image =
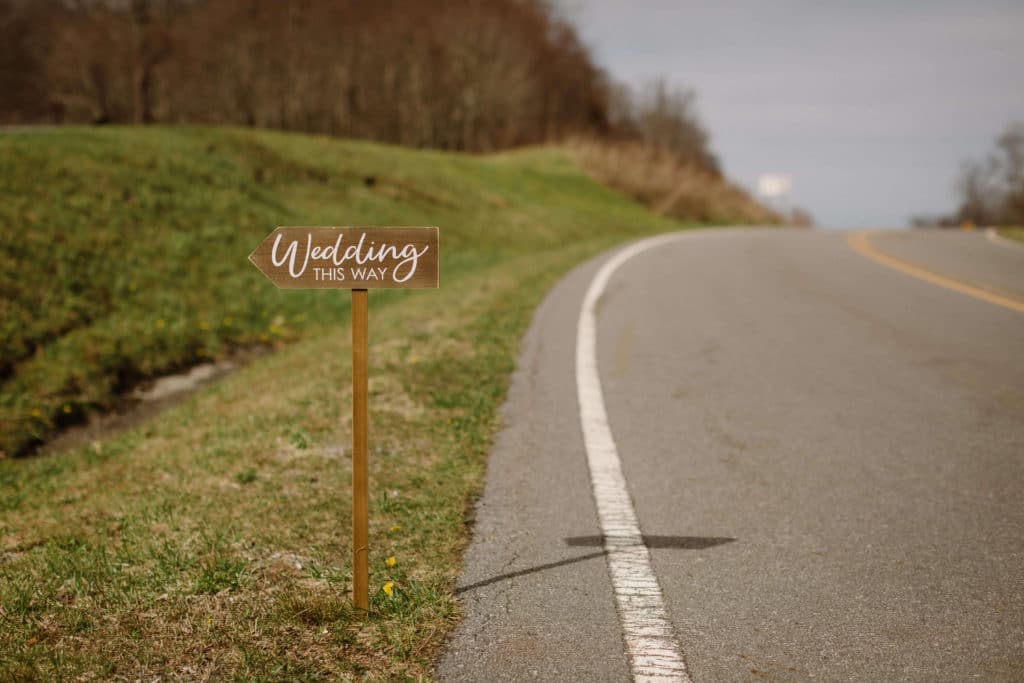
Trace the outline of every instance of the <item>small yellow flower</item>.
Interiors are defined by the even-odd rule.
[[[72,410],[70,406],[68,405],[64,405],[63,408],[63,412],[68,414],[72,412]]]
[[[31,412],[32,416],[35,417],[39,417],[41,416],[41,412],[38,408],[34,408]]]
[[[390,531],[392,532],[396,532],[400,530],[402,526],[395,524],[390,527]]]
[[[393,591],[394,581],[388,581],[383,584],[382,589],[385,594],[389,597],[393,595]]]
[[[385,562],[387,567],[394,567],[396,564],[396,558],[393,556],[391,556],[387,558]]]

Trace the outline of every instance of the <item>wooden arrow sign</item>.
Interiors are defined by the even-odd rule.
[[[439,270],[438,227],[278,227],[248,257],[278,288],[313,289],[438,288],[439,284]]]
[[[353,369],[352,376],[352,444],[353,492],[352,499],[353,601],[355,608],[365,613],[369,611],[368,530],[368,430],[368,288],[437,288],[439,284],[439,231],[437,227],[278,227],[250,254],[249,259],[279,288],[310,289],[352,289],[351,317]]]

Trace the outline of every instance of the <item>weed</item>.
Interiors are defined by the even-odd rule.
[[[194,592],[198,594],[213,594],[225,590],[234,590],[242,586],[244,580],[247,567],[244,561],[234,558],[215,558],[209,562],[202,568],[194,586]]]

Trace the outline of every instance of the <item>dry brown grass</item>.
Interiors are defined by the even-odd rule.
[[[717,224],[775,224],[783,222],[779,215],[754,200],[741,188],[707,171],[685,163],[670,153],[635,142],[609,142],[586,138],[577,138],[566,143],[566,150],[577,163],[600,182],[626,194],[662,214],[685,220]]]

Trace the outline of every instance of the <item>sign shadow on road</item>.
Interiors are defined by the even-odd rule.
[[[664,535],[652,535],[644,534],[642,538],[645,546],[649,548],[691,550],[701,550],[732,542],[738,539],[727,537],[670,536]],[[603,547],[605,540],[601,535],[569,537],[564,539],[567,545],[575,547]]]
[[[604,537],[600,535],[568,537],[563,540],[569,547],[597,547],[602,549],[598,551],[558,561],[506,573],[460,587],[454,593],[458,595],[479,588],[503,581],[605,556]],[[667,536],[666,535],[643,535],[644,544],[649,548],[689,550],[702,550],[729,543],[738,539],[729,537]]]

